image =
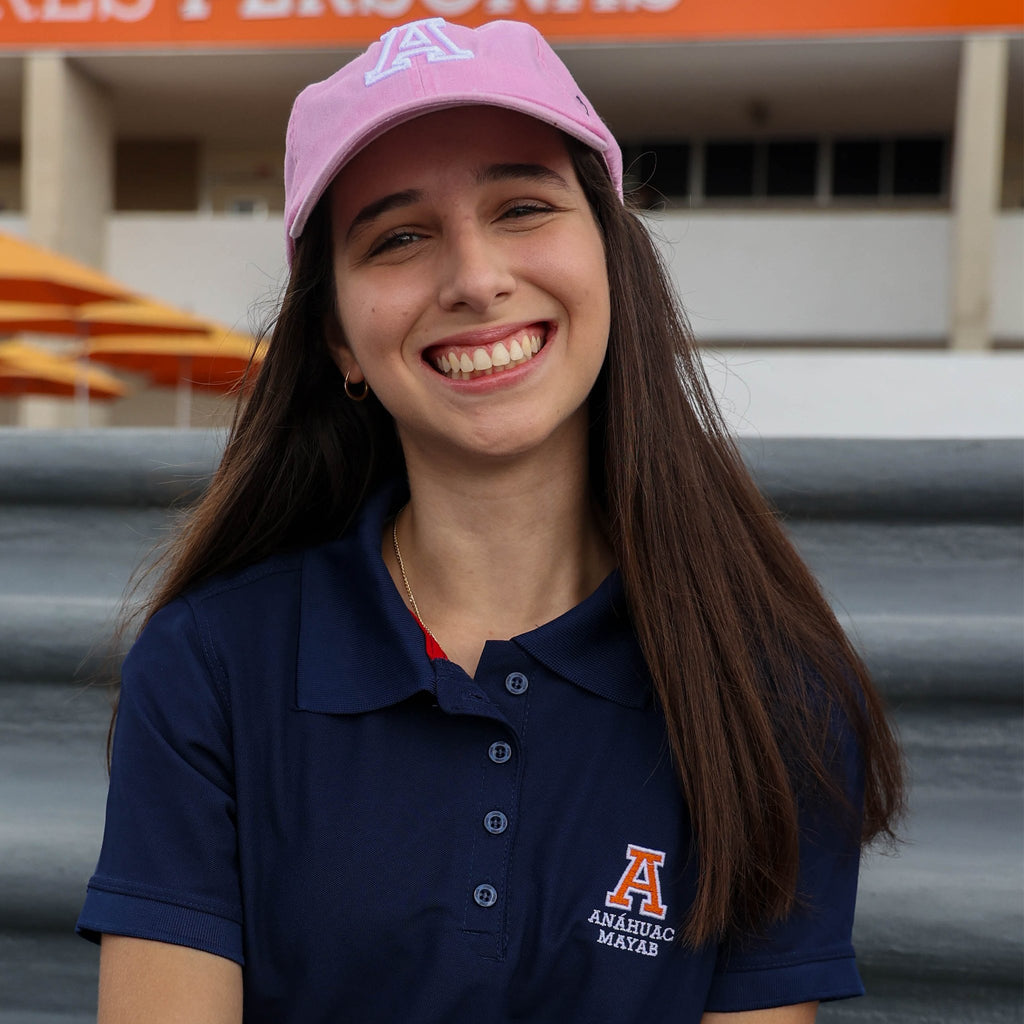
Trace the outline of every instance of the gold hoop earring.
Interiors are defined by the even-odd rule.
[[[363,402],[369,393],[369,388],[365,379],[361,381],[362,387],[362,391],[354,391],[350,385],[349,378],[351,371],[345,373],[343,386],[346,396],[351,400],[355,402]]]

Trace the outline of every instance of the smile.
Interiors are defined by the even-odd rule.
[[[543,348],[545,341],[544,333],[539,326],[506,339],[488,345],[468,346],[453,346],[432,352],[428,358],[431,365],[447,378],[454,380],[467,380],[502,372],[524,364]]]

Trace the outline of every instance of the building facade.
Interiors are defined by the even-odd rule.
[[[1024,347],[1024,18],[1013,0],[948,2],[923,15],[920,4],[896,1],[872,7],[844,0],[826,6],[795,0],[766,5],[706,0],[165,0],[0,0],[0,231],[8,229],[104,269],[144,292],[246,330],[266,322],[283,279],[281,167],[284,129],[291,101],[304,84],[325,77],[395,22],[434,15],[475,24],[496,16],[528,19],[544,31],[622,142],[634,194],[648,209],[699,340],[717,349],[989,351]]]

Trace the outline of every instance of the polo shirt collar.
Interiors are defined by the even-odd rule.
[[[303,558],[296,697],[298,709],[326,713],[355,714],[391,706],[422,692],[436,697],[437,685],[433,664],[426,655],[422,630],[404,604],[380,554],[384,522],[408,499],[405,480],[383,488],[366,501],[354,527],[337,541],[307,551]],[[601,697],[626,706],[640,708],[650,704],[651,684],[629,617],[619,571],[613,571],[590,597],[549,623],[511,641],[546,668],[570,682]]]
[[[550,670],[578,686],[604,698],[629,707],[642,708],[650,702],[652,690],[649,674],[627,612],[627,601],[619,572],[615,569],[597,590],[582,602],[554,620],[527,633],[513,638],[513,642]]]

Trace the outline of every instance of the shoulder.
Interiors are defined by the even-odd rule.
[[[213,577],[194,586],[156,613],[152,618],[191,615],[200,627],[214,629],[218,635],[230,637],[240,630],[251,642],[253,628],[267,629],[291,606],[299,607],[303,602],[303,593],[311,583],[324,577],[350,577],[359,556],[349,535],[327,543],[273,555],[259,562]]]
[[[215,609],[220,605],[239,599],[258,600],[287,591],[292,582],[300,578],[307,554],[316,549],[302,549],[271,556],[254,564],[212,577],[190,588],[175,602],[171,602],[170,607],[179,602],[194,609]]]
[[[364,654],[368,640],[387,640],[389,625],[404,612],[380,555],[380,504],[375,497],[366,503],[358,520],[341,536],[326,543],[276,554],[263,560],[202,581],[152,614],[126,663],[126,671],[141,665],[171,664],[185,658],[223,693],[226,704],[239,690],[284,685],[311,660],[335,665],[354,661]]]
[[[338,589],[348,590],[364,588],[372,581],[379,561],[381,526],[398,484],[392,484],[368,498],[349,527],[334,540],[274,554],[260,561],[210,578],[192,587],[179,599],[192,608],[196,615],[211,616],[236,611],[239,606],[247,606],[255,613],[268,604],[276,608],[289,599],[299,600],[302,590],[323,581],[333,582]]]
[[[222,642],[243,644],[251,640],[254,623],[272,621],[278,617],[269,613],[296,598],[305,552],[300,551],[282,555],[276,555],[255,564],[210,578],[194,586],[159,608],[149,617],[132,647],[125,665],[126,671],[153,658],[161,659],[172,649],[179,651],[191,649],[197,661],[210,662],[216,637],[218,647]]]
[[[338,543],[273,555],[260,562],[206,579],[156,610],[148,619],[127,656],[122,673],[123,682],[154,669],[190,664],[220,686],[225,685],[229,664],[242,654],[252,664],[272,649],[289,644],[301,614],[303,573],[317,570]]]

